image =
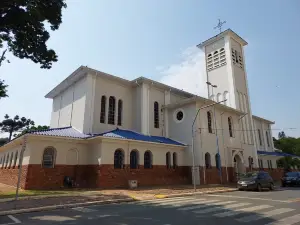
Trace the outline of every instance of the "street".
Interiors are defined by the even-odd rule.
[[[283,225],[300,224],[300,188],[285,188],[274,191],[254,192],[247,191],[243,192],[238,191],[234,192],[206,195],[201,195],[182,197],[151,200],[119,204],[71,208],[67,209],[6,216],[0,217],[0,225],[15,224],[49,225],[54,224],[73,225],[77,224],[82,225],[100,224],[111,225],[181,225],[185,224],[198,225],[208,225],[224,224],[228,225],[254,223],[257,225],[269,224],[267,225]]]

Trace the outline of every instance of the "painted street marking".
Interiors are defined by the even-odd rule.
[[[269,217],[276,215],[277,215],[289,212],[294,210],[296,209],[286,208],[279,208],[281,209],[276,209],[271,211],[260,213],[257,215],[253,215],[242,217],[238,219],[237,220],[237,221],[242,222],[250,222],[255,221]]]
[[[81,207],[77,207],[75,208],[71,208],[74,210],[86,213],[91,212],[96,212],[97,210],[87,208]]]
[[[208,194],[209,196],[218,197],[226,197],[235,198],[246,199],[257,200],[270,201],[277,202],[286,203],[290,203],[291,201],[278,200],[263,198],[247,197],[240,196],[228,195],[222,195]]]
[[[195,201],[195,198],[187,198],[185,199],[170,199],[165,201],[163,200],[151,200],[143,202],[138,203],[142,205],[153,204],[158,204],[160,205],[174,203],[178,203],[186,201]]]
[[[13,223],[21,223],[21,221],[15,217],[11,215],[8,215],[9,218],[15,222]]]
[[[219,206],[210,208],[198,211],[192,211],[195,213],[199,214],[210,213],[214,212],[228,209],[232,209],[245,206],[252,204],[250,203],[237,203],[235,204],[227,205],[221,206],[223,207]]]
[[[184,200],[183,202],[183,200],[172,202],[161,203],[157,204],[156,202],[156,205],[164,206],[168,205],[166,206],[179,206],[191,203],[191,202],[195,202],[195,199],[191,199],[189,200]]]
[[[292,216],[279,220],[275,222],[272,222],[265,225],[292,225],[297,223],[300,222],[300,214],[298,214],[293,216]]]
[[[221,217],[228,217],[233,216],[247,212],[250,212],[259,210],[269,208],[274,206],[266,205],[258,205],[260,206],[255,206],[247,208],[243,208],[236,211],[231,211],[215,214],[212,216]]]
[[[202,205],[191,206],[189,207],[178,208],[177,210],[186,211],[186,210],[197,209],[207,207],[207,205],[203,205],[203,204],[210,203],[218,202],[221,200],[209,200],[205,201],[202,201],[198,203]]]

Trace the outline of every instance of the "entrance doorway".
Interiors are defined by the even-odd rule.
[[[237,153],[234,157],[233,161],[234,163],[234,168],[235,176],[238,180],[238,175],[245,172],[244,164],[242,159],[240,155],[238,154]]]

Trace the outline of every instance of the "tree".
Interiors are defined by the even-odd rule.
[[[9,137],[8,140],[10,141],[12,137],[13,133],[17,132],[21,132],[26,129],[30,129],[30,127],[34,126],[34,121],[30,120],[32,119],[27,119],[24,117],[20,118],[17,114],[13,119],[6,114],[3,121],[1,122],[0,123],[0,128],[2,132],[4,132],[9,133]]]
[[[278,133],[278,137],[279,139],[286,138],[286,136],[284,132],[285,131],[282,131]]]
[[[40,124],[39,126],[35,127],[37,126],[32,126],[27,129],[25,129],[20,133],[13,136],[17,137],[20,136],[26,133],[34,131],[40,131],[50,129],[50,127],[46,125],[41,126]]]
[[[3,80],[0,80],[0,99],[6,97],[8,97],[6,87],[7,89],[8,85],[5,85]]]
[[[2,53],[0,53],[0,66],[6,57],[5,55],[7,50],[13,53],[16,57],[29,59],[36,63],[41,64],[41,68],[49,69],[52,67],[52,63],[57,61],[57,56],[54,50],[48,48],[46,44],[50,36],[48,32],[45,28],[45,23],[48,22],[52,31],[57,30],[62,22],[62,9],[67,7],[65,0],[2,0],[0,3],[0,49],[2,49]],[[4,43],[6,47],[4,49]]]
[[[8,142],[8,138],[0,138],[0,146],[1,146]]]

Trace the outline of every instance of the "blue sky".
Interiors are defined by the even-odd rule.
[[[300,1],[285,1],[274,0],[254,1],[212,1],[188,0],[184,1],[176,0],[130,0],[124,1],[118,0],[68,0],[68,8],[63,11],[63,22],[59,30],[52,33],[48,45],[58,53],[59,60],[51,70],[43,70],[37,65],[28,60],[22,60],[9,55],[10,64],[4,64],[0,69],[0,78],[5,80],[9,87],[9,98],[0,100],[0,119],[7,113],[12,116],[16,114],[30,118],[40,125],[49,125],[52,106],[52,101],[44,98],[45,94],[81,65],[86,65],[93,68],[128,79],[133,79],[139,76],[143,76],[170,84],[183,89],[205,96],[203,70],[203,54],[194,46],[218,33],[213,28],[217,23],[218,18],[227,21],[224,28],[230,28],[236,32],[249,43],[245,50],[246,64],[250,93],[252,110],[254,114],[275,121],[273,135],[277,137],[278,129],[283,129],[289,136],[300,136],[300,116],[299,91],[300,78],[299,74],[300,30]]]

